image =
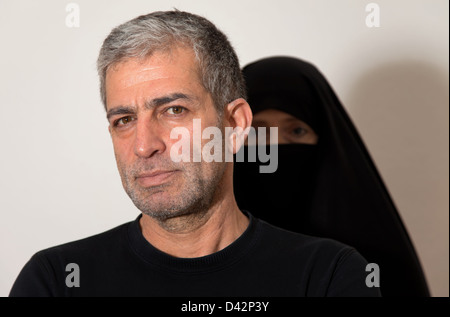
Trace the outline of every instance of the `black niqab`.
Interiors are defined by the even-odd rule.
[[[286,229],[311,235],[332,238],[354,247],[371,263],[378,263],[380,270],[380,287],[383,296],[429,296],[425,278],[412,243],[390,196],[368,152],[358,133],[327,80],[312,64],[291,57],[272,57],[255,62],[245,67],[243,71],[247,86],[249,103],[254,114],[266,109],[272,108],[286,112],[304,121],[312,127],[319,137],[318,145],[292,144],[279,146],[278,170],[272,174],[259,174],[259,162],[249,162],[235,163],[234,182],[236,199],[240,208],[249,210],[255,216]]]

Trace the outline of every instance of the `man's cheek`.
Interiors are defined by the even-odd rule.
[[[113,148],[116,161],[118,165],[124,166],[132,164],[132,160],[135,155],[134,154],[133,145],[128,142],[122,142],[122,140],[113,140]]]

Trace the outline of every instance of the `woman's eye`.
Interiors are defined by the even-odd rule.
[[[134,120],[134,118],[130,116],[127,116],[119,119],[115,122],[115,126],[121,125],[125,125],[129,123]]]
[[[292,130],[292,134],[294,134],[296,136],[301,136],[306,133],[306,130],[300,127],[296,128]]]
[[[184,112],[185,108],[180,106],[174,106],[172,107],[171,107],[166,110],[169,114],[174,115],[178,115]]]

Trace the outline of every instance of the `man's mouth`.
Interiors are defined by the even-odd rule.
[[[159,185],[165,182],[177,172],[179,172],[176,170],[157,170],[153,171],[139,174],[136,178],[136,180],[140,186],[145,187],[150,187]]]

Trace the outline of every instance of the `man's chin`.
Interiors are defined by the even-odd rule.
[[[137,201],[133,200],[136,207],[144,214],[149,216],[157,221],[162,222],[170,219],[177,218],[194,214],[201,214],[206,208],[205,201],[195,199],[194,195],[187,197],[184,195],[185,199],[181,199],[182,195],[175,193],[169,194],[165,190],[152,194],[150,199],[145,199]]]
[[[159,222],[159,223],[163,223],[176,218],[182,218],[199,212],[200,210],[196,208],[192,208],[192,206],[171,205],[166,203],[159,204],[155,204],[151,206],[148,205],[144,206],[137,206],[142,213]]]

